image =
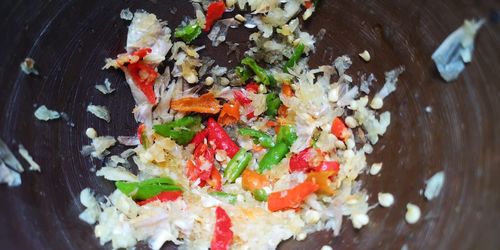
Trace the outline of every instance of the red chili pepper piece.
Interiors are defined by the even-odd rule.
[[[140,144],[143,144],[143,136],[145,128],[145,124],[140,124],[138,127],[137,132],[137,136],[139,140]]]
[[[303,3],[305,4],[304,5],[306,9],[308,9],[312,7],[313,5],[312,1],[307,1]]]
[[[331,128],[331,133],[335,135],[338,138],[342,140],[344,140],[348,138],[348,136],[349,136],[347,127],[340,117],[336,117],[333,121]]]
[[[141,59],[142,59],[148,54],[152,52],[152,49],[150,48],[142,48],[144,49],[140,49],[132,53],[132,56],[137,56]]]
[[[323,161],[320,165],[314,168],[313,167],[313,171],[318,172],[327,171],[331,171],[338,172],[340,168],[340,164],[338,162],[334,161]]]
[[[215,22],[216,21],[221,18],[225,10],[225,5],[223,1],[219,1],[217,2],[213,2],[208,6],[204,31],[206,32],[210,31],[210,30]]]
[[[146,64],[142,62],[138,62],[136,63],[132,63],[127,66],[129,72],[133,80],[136,85],[144,94],[147,98],[150,103],[155,105],[156,101],[156,96],[153,89],[154,83],[156,79],[159,75],[152,66]]]
[[[231,230],[232,223],[230,218],[224,209],[220,207],[216,207],[216,220],[214,232],[214,236],[212,240],[210,250],[225,250],[229,249],[232,241],[233,236],[233,232]]]
[[[234,90],[233,93],[234,96],[237,101],[242,105],[247,105],[251,103],[252,101],[247,97],[245,95],[241,90]]]
[[[186,164],[186,171],[187,176],[190,181],[195,181],[198,177],[200,174],[200,169],[198,168],[193,160],[188,160]]]
[[[213,189],[220,191],[222,190],[222,177],[219,171],[214,167],[213,167],[211,171],[210,179],[205,181],[208,183]]]
[[[194,144],[195,148],[199,147],[197,146],[203,143],[205,138],[207,138],[208,134],[208,130],[206,129],[204,129],[200,131],[195,135],[190,143],[193,144]]]
[[[311,148],[308,148],[292,156],[290,159],[289,167],[291,172],[304,171],[308,170],[310,166],[309,162],[310,158],[310,152]]]
[[[174,201],[180,197],[181,195],[182,197],[182,192],[180,191],[165,191],[167,192],[162,192],[156,196],[150,198],[142,201],[137,202],[138,205],[143,206],[143,205],[159,200],[157,201],[163,202],[170,201]]]
[[[253,111],[249,113],[246,115],[246,116],[248,120],[253,118],[256,117]]]
[[[239,148],[237,145],[225,131],[220,124],[217,123],[213,118],[209,118],[208,123],[207,121],[208,137],[209,142],[214,144],[217,149],[220,149],[226,151],[227,155],[232,158],[239,150]]]
[[[254,82],[251,82],[245,86],[245,89],[250,92],[255,93],[257,93],[258,92],[259,84],[258,84]]]
[[[306,181],[290,189],[284,191],[274,192],[269,195],[268,200],[268,209],[273,212],[275,211],[282,210],[297,208],[299,207],[309,194],[313,193],[319,189],[319,185],[309,181]]]
[[[194,152],[195,162],[196,167],[199,169],[199,173],[200,173],[198,177],[202,180],[206,181],[210,178],[212,170],[214,168],[214,159],[215,153],[213,149],[209,148],[207,144],[200,144],[195,150]]]

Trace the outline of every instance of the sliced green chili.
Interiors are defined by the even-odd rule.
[[[210,195],[226,200],[229,203],[233,205],[237,202],[237,195],[224,192],[214,191],[216,192],[210,192]]]
[[[258,65],[254,59],[249,57],[246,57],[240,62],[244,65],[248,66],[255,74],[258,77],[259,81],[266,85],[272,86],[276,85],[276,82],[273,76],[266,70]]]
[[[287,62],[284,67],[284,70],[287,74],[289,69],[295,66],[302,55],[303,53],[305,48],[304,44],[299,44],[294,50],[293,54],[292,55]]]
[[[162,135],[160,136],[168,137],[172,139],[177,143],[181,145],[185,145],[189,143],[196,134],[197,130],[201,123],[201,117],[197,116],[187,116],[171,122],[158,125],[154,125],[153,128],[157,134]]]
[[[276,93],[272,92],[266,95],[266,102],[267,108],[265,112],[265,114],[269,116],[274,117],[278,114],[278,110],[280,106],[282,103],[279,97]]]
[[[126,195],[138,200],[144,200],[156,196],[162,192],[169,191],[181,191],[182,189],[178,186],[176,186],[173,180],[165,177],[166,178],[156,178],[148,180],[141,182],[128,182],[118,181],[114,184],[118,189]]]
[[[248,136],[254,139],[262,146],[266,148],[269,148],[274,147],[275,144],[272,137],[264,132],[248,128],[240,128],[239,130],[239,134],[244,136]]]
[[[235,181],[242,173],[249,163],[252,157],[251,153],[247,152],[245,149],[241,148],[233,157],[229,162],[224,172],[224,178],[230,183]]]
[[[280,128],[276,138],[277,143],[283,142],[284,143],[288,146],[290,147],[296,140],[298,138],[295,127],[291,125],[284,125],[280,127]]]
[[[235,72],[238,77],[239,77],[242,82],[246,82],[251,76],[251,72],[244,66],[238,66],[235,68]]]
[[[200,26],[197,22],[193,22],[195,23],[184,25],[186,26],[180,26],[175,29],[175,31],[174,36],[183,40],[184,42],[189,43],[191,42],[196,38],[202,33],[202,30]]]
[[[289,151],[289,148],[287,144],[283,142],[279,142],[273,147],[268,150],[259,163],[258,172],[261,173],[272,168],[274,166],[281,162],[281,161],[286,155]]]

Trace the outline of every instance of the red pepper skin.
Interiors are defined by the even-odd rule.
[[[152,104],[156,104],[156,96],[153,89],[154,83],[156,79],[159,75],[152,66],[146,64],[141,62],[134,63],[128,64],[127,68],[133,80],[136,85],[144,94],[148,100]],[[144,74],[146,76],[144,79]]]
[[[237,101],[242,105],[247,105],[251,103],[252,101],[247,97],[245,95],[241,90],[234,90],[233,93],[234,96]]]
[[[284,191],[274,192],[269,195],[268,200],[268,209],[273,212],[276,211],[290,209],[298,208],[306,198],[309,195],[315,192],[319,189],[319,185],[308,181],[306,181],[290,189]]]
[[[313,5],[312,1],[306,1],[304,4],[305,8],[308,9],[312,7]]]
[[[336,117],[333,121],[331,128],[331,133],[335,135],[338,139],[344,140],[348,138],[348,132],[347,127],[342,119],[338,117]]]
[[[253,101],[247,97],[245,95],[241,90],[235,90],[234,89],[233,94],[237,102],[244,106],[249,104]],[[257,84],[252,82],[248,84],[246,89],[247,91],[255,93],[257,93],[257,90],[255,90],[255,92],[251,89],[254,87],[248,87],[249,86],[253,84],[258,88],[258,86]],[[253,111],[246,115],[246,117],[248,120],[255,117],[255,115]]]
[[[246,115],[246,118],[249,120],[255,117],[256,117],[253,111],[251,112]]]
[[[208,6],[204,31],[207,32],[211,29],[213,25],[217,20],[221,18],[225,10],[225,5],[223,1],[219,1],[217,2],[213,2]]]
[[[188,160],[186,164],[186,174],[188,178],[190,181],[194,181],[198,178],[200,174],[200,170],[196,165],[195,161],[193,160]]]
[[[140,144],[143,144],[143,139],[142,141],[143,137],[142,139],[144,132],[145,128],[145,124],[143,124],[141,123],[138,127],[137,132],[137,136],[139,140]]]
[[[210,179],[206,181],[212,188],[218,191],[221,191],[222,189],[222,177],[219,171],[214,167],[213,166],[211,173]]]
[[[208,138],[209,142],[214,144],[216,148],[222,150],[226,151],[227,155],[232,158],[239,150],[239,148],[237,145],[225,131],[220,124],[217,123],[213,118],[209,118],[207,124],[208,134]]]
[[[246,90],[255,94],[258,93],[259,84],[258,84],[254,82],[251,82],[245,86],[245,88]]]
[[[313,167],[313,171],[317,172],[328,171],[333,171],[337,173],[338,172],[340,168],[340,164],[338,162],[334,161],[323,161],[320,165],[314,168]]]
[[[149,203],[159,200],[160,202],[173,201],[174,201],[183,195],[181,191],[168,191],[166,192],[162,192],[156,196],[150,198],[142,201],[137,202],[138,205],[142,206]]]
[[[195,150],[194,152],[195,162],[196,167],[199,169],[199,176],[198,176],[200,179],[205,181],[210,179],[211,173],[214,168],[215,153],[213,149],[207,146],[209,145],[205,144],[200,144]],[[201,166],[205,165],[207,164],[209,165],[208,169],[204,170],[201,169]]]
[[[190,143],[190,144],[194,144],[196,149],[200,144],[202,144],[203,143],[205,138],[207,138],[208,134],[208,130],[206,129],[204,129],[200,131],[195,135]]]
[[[142,59],[148,54],[152,52],[152,49],[150,48],[142,48],[144,49],[140,49],[132,53],[132,56],[137,56],[141,59]]]
[[[232,223],[230,218],[224,209],[220,207],[216,207],[216,221],[215,225],[214,236],[211,242],[210,250],[228,250],[231,244],[233,236],[233,232],[231,230]]]
[[[305,171],[309,170],[310,166],[309,162],[311,158],[310,151],[313,148],[308,148],[292,156],[289,163],[290,172],[296,172],[301,171],[305,172]]]

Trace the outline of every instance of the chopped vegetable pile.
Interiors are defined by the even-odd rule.
[[[281,241],[292,238],[303,239],[302,235],[321,230],[331,230],[338,235],[344,216],[351,220],[354,227],[359,228],[369,223],[367,195],[356,178],[368,169],[366,158],[390,124],[390,112],[380,112],[385,97],[395,90],[398,77],[404,70],[400,67],[386,73],[385,85],[372,97],[368,97],[369,85],[363,87],[365,93],[347,72],[352,63],[348,56],[341,56],[329,64],[312,69],[308,65],[308,58],[315,50],[316,38],[300,28],[319,6],[317,1],[294,0],[284,1],[242,1],[193,2],[196,16],[172,29],[154,15],[140,10],[133,13],[127,10],[122,12],[123,19],[132,20],[128,30],[126,52],[107,59],[104,69],[119,69],[123,72],[135,102],[133,114],[137,122],[137,130],[129,132],[134,136],[117,138],[120,143],[135,147],[115,156],[107,150],[117,142],[113,137],[98,136],[95,130],[89,128],[86,133],[93,141],[82,149],[82,153],[98,159],[107,159],[97,174],[115,183],[116,190],[104,199],[98,199],[91,189],[83,189],[80,199],[86,210],[79,216],[82,220],[95,225],[95,234],[102,244],[111,243],[112,248],[133,248],[138,241],[147,241],[151,249],[160,249],[167,240],[188,249],[275,249]],[[244,52],[241,62],[233,70],[215,64],[214,60],[203,55],[206,46],[196,47],[190,43],[202,36],[208,36],[216,45],[224,41],[229,28],[237,28],[242,24],[253,31],[249,38],[253,46]],[[108,111],[89,106],[89,111],[108,122],[112,121]],[[242,9],[247,3],[252,14],[240,15],[233,14],[234,7]],[[103,93],[113,92],[109,84],[98,88]],[[168,65],[162,73],[158,66],[162,63]]]

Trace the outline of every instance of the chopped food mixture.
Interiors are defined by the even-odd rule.
[[[132,248],[140,241],[146,241],[152,249],[160,249],[168,240],[184,249],[275,249],[281,241],[293,238],[303,240],[308,234],[321,230],[330,230],[337,236],[344,218],[350,220],[356,229],[369,224],[369,210],[377,206],[368,204],[368,195],[358,180],[359,175],[367,173],[378,175],[383,163],[368,166],[366,158],[390,124],[391,114],[383,110],[384,99],[396,89],[398,77],[405,70],[401,66],[387,72],[383,86],[374,90],[376,94],[368,96],[374,77],[372,73],[358,82],[348,74],[352,62],[349,56],[343,55],[325,65],[310,69],[307,58],[314,53],[317,38],[301,29],[303,23],[316,11],[318,1],[291,0],[285,1],[224,1],[193,1],[196,16],[188,17],[179,27],[169,27],[154,14],[139,10],[132,12],[127,9],[120,13],[121,18],[132,21],[128,28],[126,52],[106,59],[103,68],[121,70],[136,102],[132,112],[138,124],[133,136],[99,136],[92,127],[85,131],[92,143],[82,148],[82,154],[103,160],[104,164],[95,174],[115,183],[116,190],[108,195],[86,188],[79,197],[85,209],[80,215],[81,220],[95,225],[94,231],[101,244],[111,243],[112,248]],[[217,65],[214,60],[203,55],[205,47],[190,44],[201,36],[208,36],[214,47],[223,44],[231,28],[248,28],[253,32],[249,37],[251,47],[245,51],[239,64],[234,69]],[[109,122],[109,113],[105,107],[89,105],[88,111]],[[108,151],[118,140],[121,144],[135,147],[115,156]],[[395,199],[390,193],[380,193],[379,203],[385,207],[391,206]],[[415,208],[409,206],[408,222],[416,222]],[[104,94],[112,91],[110,84],[96,86]],[[234,13],[236,8],[243,11],[246,4],[252,14]],[[227,46],[238,52],[238,44],[227,41]],[[366,51],[360,55],[366,62],[370,61],[370,54]],[[168,66],[162,72],[160,64]]]

